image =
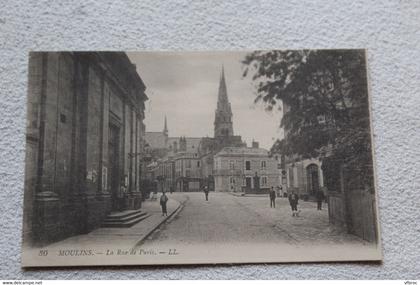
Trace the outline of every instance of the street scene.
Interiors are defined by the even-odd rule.
[[[316,244],[320,242],[330,244],[350,243],[364,245],[363,240],[353,235],[346,234],[340,228],[329,226],[327,208],[318,211],[312,202],[302,202],[300,216],[296,218],[292,217],[288,200],[284,198],[276,198],[276,208],[270,208],[268,197],[259,197],[255,195],[249,197],[232,195],[225,193],[212,193],[207,202],[203,193],[190,193],[186,194],[174,193],[171,198],[185,203],[183,209],[170,221],[164,224],[153,233],[141,246],[152,246],[164,242],[169,242],[176,245],[182,244],[187,245],[193,245],[199,243],[283,243],[292,245],[305,244]]]
[[[266,51],[225,52],[32,52],[29,59],[28,107],[23,237],[23,266],[228,263],[381,260],[372,149],[370,115],[365,50],[270,50]]]

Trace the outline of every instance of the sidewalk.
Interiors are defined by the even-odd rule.
[[[243,192],[225,192],[234,196],[241,197],[268,197],[268,193],[260,194],[247,194]],[[223,192],[221,193],[226,193],[224,192]]]
[[[148,213],[150,216],[129,228],[98,228],[87,234],[75,236],[66,239],[56,243],[44,247],[53,250],[59,248],[61,249],[66,248],[98,248],[117,247],[132,248],[134,247],[143,240],[164,222],[172,216],[180,208],[181,203],[173,199],[169,199],[167,205],[168,216],[162,216],[161,209],[159,201],[146,201],[142,203],[141,210]]]

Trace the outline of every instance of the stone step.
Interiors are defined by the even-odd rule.
[[[119,221],[123,222],[131,220],[143,215],[147,214],[146,212],[138,211],[130,211],[130,213],[126,213],[124,212],[120,215],[108,215],[105,220],[105,222],[110,222]]]
[[[125,215],[121,217],[113,217],[108,216],[105,220],[105,222],[118,222],[118,221],[122,222],[129,221],[131,220],[147,214],[148,213],[139,211],[134,213],[133,213],[129,215]]]
[[[109,218],[121,218],[132,215],[136,214],[141,212],[141,210],[125,210],[127,211],[117,212],[112,212],[106,217]]]
[[[112,221],[104,222],[102,226],[102,227],[115,228],[126,228],[131,227],[136,224],[152,215],[146,213],[145,214],[139,217],[126,221]]]
[[[102,225],[102,227],[110,227],[119,228],[130,227],[139,222],[145,219],[150,216],[149,214],[140,210],[128,210],[130,211],[126,211],[118,213],[111,213],[104,221]]]

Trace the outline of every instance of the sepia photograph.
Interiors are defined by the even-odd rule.
[[[196,52],[30,52],[28,60],[27,116],[22,258],[22,267],[76,266],[265,263],[361,261],[381,261],[382,257],[371,121],[367,55],[365,49],[260,50]]]

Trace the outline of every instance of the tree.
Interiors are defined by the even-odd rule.
[[[371,181],[371,171],[366,171],[366,167],[371,167],[372,158],[371,153],[370,126],[365,54],[363,50],[304,50],[300,51],[255,51],[247,55],[243,61],[245,68],[244,77],[251,75],[257,90],[256,103],[263,101],[269,111],[283,103],[283,114],[281,125],[285,131],[285,140],[281,146],[286,155],[304,158],[319,158],[326,161],[344,164],[354,169],[363,181]]]

